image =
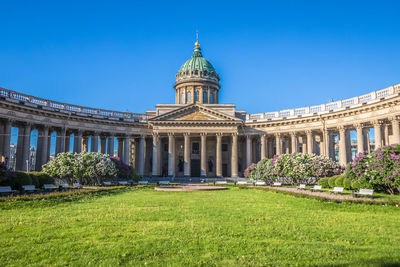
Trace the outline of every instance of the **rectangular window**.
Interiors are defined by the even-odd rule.
[[[192,143],[192,154],[198,154],[196,155],[200,154],[200,150],[199,143]]]
[[[212,92],[210,95],[210,103],[214,103],[214,95]]]
[[[208,99],[207,92],[203,92],[203,102],[206,103],[208,102]]]

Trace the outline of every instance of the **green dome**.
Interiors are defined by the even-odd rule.
[[[201,48],[197,45],[199,43],[196,43],[196,47],[194,48],[192,57],[183,64],[180,69],[179,72],[193,71],[197,70],[200,71],[205,71],[217,73],[216,72],[214,68],[211,63],[204,58],[203,57],[201,52]]]

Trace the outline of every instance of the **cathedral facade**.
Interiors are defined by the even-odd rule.
[[[99,152],[119,156],[125,163],[133,165],[142,176],[201,177],[241,177],[247,166],[264,158],[269,158],[285,153],[313,153],[327,156],[345,165],[351,161],[355,152],[370,151],[381,146],[400,143],[399,119],[400,115],[400,84],[349,99],[319,105],[273,112],[250,114],[236,108],[234,104],[219,104],[220,77],[210,62],[203,57],[200,44],[196,42],[192,57],[183,64],[175,76],[175,104],[158,104],[155,109],[142,114],[96,109],[53,101],[24,94],[20,92],[0,88],[0,156],[9,166],[18,170],[40,170],[41,166],[59,153],[68,151],[79,153],[83,151]],[[11,130],[18,127],[18,144],[11,144]],[[31,137],[34,130],[38,134],[36,149],[32,154]],[[25,161],[34,162],[32,166],[25,165]],[[352,130],[357,138],[352,140]]]

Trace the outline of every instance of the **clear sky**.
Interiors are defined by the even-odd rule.
[[[175,95],[173,90],[174,76],[181,66],[191,55],[197,28],[204,56],[213,64],[221,78],[220,103],[235,103],[239,109],[246,109],[249,113],[264,112],[326,103],[331,99],[337,100],[351,97],[387,87],[400,82],[400,22],[399,17],[400,1],[170,1],[10,1],[0,0],[0,7],[0,86],[45,98],[73,104],[141,113],[154,108],[156,103],[173,103]]]

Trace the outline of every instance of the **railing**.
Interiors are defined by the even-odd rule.
[[[376,91],[360,96],[338,101],[320,105],[279,111],[263,113],[247,114],[246,117],[246,122],[253,122],[275,120],[280,120],[289,118],[293,118],[311,116],[323,114],[331,112],[338,111],[348,108],[354,108],[364,104],[373,103],[382,99],[390,98],[396,96],[400,94],[400,84],[396,84],[398,85],[391,86],[381,90]]]
[[[14,101],[33,104],[39,106],[43,108],[48,108],[52,109],[56,111],[62,111],[71,112],[72,114],[84,116],[92,116],[98,118],[119,120],[122,119],[127,121],[136,122],[146,122],[148,118],[147,115],[143,114],[127,112],[113,111],[109,110],[97,109],[86,107],[68,104],[43,99],[2,88],[0,88],[0,97]]]

